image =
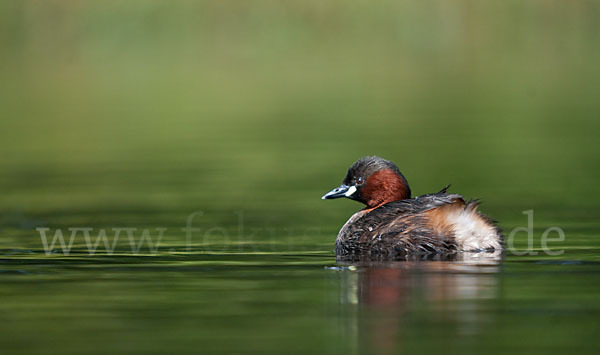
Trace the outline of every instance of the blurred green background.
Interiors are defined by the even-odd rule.
[[[318,197],[342,179],[346,168],[360,156],[376,154],[397,162],[417,194],[432,192],[449,183],[464,196],[485,198],[485,208],[503,215],[502,207],[519,216],[523,209],[560,208],[555,218],[595,220],[597,215],[598,147],[600,69],[600,5],[594,1],[567,2],[542,0],[522,2],[434,1],[326,1],[172,1],[5,1],[1,5],[0,76],[2,209],[32,214],[47,209],[112,209],[132,205],[163,210],[174,206],[197,209],[219,208],[270,209],[272,214],[295,214],[289,223],[335,224],[359,206],[349,201],[324,203]]]
[[[334,326],[356,315],[346,309],[341,316],[328,308],[342,295],[356,288],[323,273],[322,266],[335,263],[332,250],[337,229],[361,206],[352,201],[320,201],[320,196],[340,183],[348,166],[362,155],[379,155],[397,163],[416,194],[434,192],[451,182],[453,192],[485,200],[481,208],[507,231],[528,222],[522,211],[534,209],[536,239],[550,225],[565,229],[564,254],[553,259],[598,262],[600,114],[600,1],[429,1],[94,1],[0,1],[0,246],[4,272],[30,275],[3,277],[3,334],[0,343],[14,351],[42,350],[60,343],[62,353],[78,353],[90,343],[98,353],[120,350],[147,352],[195,348],[263,351],[299,351],[338,349],[328,336],[337,337],[347,346],[347,332]],[[568,272],[560,279],[540,278],[527,267],[508,264],[510,272],[498,280],[500,297],[478,305],[500,319],[484,336],[428,343],[432,350],[460,353],[470,349],[547,350],[584,344],[593,351],[599,289],[588,281],[599,273],[595,264],[576,276]],[[45,256],[36,227],[58,228],[168,227],[158,256],[151,258],[128,257],[128,244],[118,248],[119,257],[87,256],[83,240],[76,241],[72,256]],[[205,230],[216,225],[237,234],[241,212],[246,231],[259,230],[252,237],[195,239],[193,253],[184,253],[185,238],[180,229],[189,213],[199,210],[206,213],[195,222]],[[408,321],[414,326],[406,339],[407,349],[420,349],[423,337],[445,335],[456,315],[420,319],[418,306]],[[566,269],[536,265],[536,272],[553,275]],[[522,338],[518,349],[515,338],[538,331],[553,336]],[[525,234],[520,234],[516,245],[526,247]],[[41,330],[34,342],[26,330]],[[509,263],[528,260],[508,255]],[[564,328],[543,328],[560,321]],[[118,336],[126,334],[138,348]],[[529,313],[530,323],[516,316]],[[203,334],[196,343],[191,334]]]

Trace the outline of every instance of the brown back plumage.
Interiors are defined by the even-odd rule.
[[[460,250],[459,242],[456,238],[455,225],[451,223],[447,217],[451,213],[459,213],[465,211],[474,212],[478,203],[466,203],[461,195],[446,193],[447,187],[438,193],[425,195],[412,199],[390,202],[372,210],[366,210],[360,211],[351,218],[339,232],[336,243],[336,252],[341,259],[349,259],[367,257],[371,259],[403,259],[409,256],[433,254],[445,254],[454,253]],[[486,223],[492,223],[486,219]]]

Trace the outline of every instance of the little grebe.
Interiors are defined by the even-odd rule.
[[[349,168],[342,185],[324,195],[321,199],[331,199],[346,197],[366,204],[366,208],[355,213],[340,230],[336,240],[336,254],[342,258],[365,257],[379,259],[395,259],[436,254],[452,254],[463,251],[467,252],[501,250],[503,245],[503,237],[500,230],[493,221],[477,211],[478,201],[465,202],[461,195],[446,193],[448,186],[439,192],[411,198],[411,191],[405,178],[393,162],[375,156],[360,158]]]

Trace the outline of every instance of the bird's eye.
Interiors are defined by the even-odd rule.
[[[358,177],[356,180],[356,183],[360,185],[361,183],[362,185],[363,181],[362,177]]]

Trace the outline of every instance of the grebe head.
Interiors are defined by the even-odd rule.
[[[395,164],[392,162],[376,156],[369,156],[360,159],[353,164],[348,170],[346,177],[341,185],[324,195],[321,199],[332,199],[346,197],[366,204],[368,208],[374,208],[389,202],[411,198],[411,192],[408,183]]]

